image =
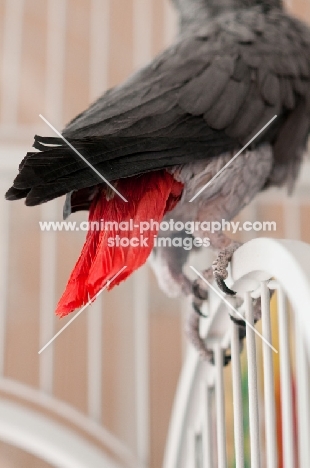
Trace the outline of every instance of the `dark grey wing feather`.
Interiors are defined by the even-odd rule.
[[[268,131],[260,135],[255,144],[267,141],[276,147],[276,158],[280,159],[278,148],[284,148],[282,127],[293,113],[289,131],[298,123],[302,131],[292,132],[292,152],[285,157],[293,159],[305,142],[310,127],[310,35],[309,30],[299,22],[278,12],[271,12],[271,18],[257,9],[226,14],[198,29],[195,36],[183,39],[160,55],[149,65],[129,79],[126,83],[109,91],[88,109],[68,124],[63,134],[109,181],[196,160],[216,157],[225,151],[239,149],[275,115],[279,116]],[[19,173],[7,195],[9,199],[26,197],[26,204],[35,205],[72,191],[98,184],[98,176],[79,159],[61,140],[37,137],[34,145],[40,152],[28,154],[21,165]],[[300,102],[305,103],[300,112],[294,113]],[[279,42],[286,45],[285,49],[279,49]],[[238,36],[238,25],[243,26]],[[286,39],[293,36],[293,41]]]
[[[249,73],[244,76],[244,81],[237,81],[230,79],[220,96],[208,111],[204,113],[204,119],[212,128],[219,129],[227,128],[231,124],[234,117],[237,114],[245,100],[249,92],[250,82],[250,78]]]
[[[201,115],[205,113],[220,96],[224,90],[232,76],[235,58],[229,56],[225,56],[218,60],[214,59],[210,66],[207,67],[204,71],[184,85],[179,94],[178,103],[185,111],[193,115]],[[224,62],[226,66],[222,66]]]
[[[260,86],[261,93],[264,100],[268,105],[274,106],[279,102],[280,102],[281,97],[280,92],[280,78],[276,75],[272,73],[266,73],[264,78],[261,83]]]
[[[258,92],[257,87],[257,83],[252,81],[250,88],[244,101],[242,105],[237,114],[232,116],[232,121],[226,129],[226,133],[232,137],[238,137],[242,139],[243,143],[246,143],[246,139],[249,140],[249,137],[253,131],[256,127],[258,122],[260,122],[265,111],[266,105],[262,97]]]

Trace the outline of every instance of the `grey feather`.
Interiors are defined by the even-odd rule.
[[[225,88],[233,72],[233,68],[230,71],[222,66],[218,66],[220,61],[214,61],[206,70],[183,87],[178,99],[178,103],[185,111],[190,113],[193,115],[201,115],[216,101]],[[231,63],[231,57],[225,57],[222,61],[228,61]]]
[[[184,29],[175,43],[152,62],[129,78],[125,83],[107,92],[84,112],[71,121],[63,131],[64,136],[71,141],[108,180],[112,180],[204,158],[207,162],[227,151],[240,149],[254,132],[276,113],[278,117],[271,127],[253,144],[258,146],[264,143],[276,145],[284,124],[299,103],[304,103],[305,112],[300,114],[302,128],[307,128],[310,108],[310,32],[307,26],[283,12],[279,1],[227,1],[179,0],[178,6],[192,26]],[[98,184],[98,179],[64,144],[37,137],[34,145],[40,152],[28,153],[7,196],[11,199],[27,197],[26,204],[38,204],[73,190],[77,190]],[[286,158],[295,159],[293,148],[291,154],[284,152]],[[296,149],[296,161],[300,151]]]
[[[257,93],[257,89],[256,84],[252,82],[250,90],[243,104],[240,109],[240,111],[232,123],[228,126],[227,130],[227,134],[233,137],[237,136],[242,138],[246,138],[253,129],[258,121],[264,113],[265,106],[262,97]]]
[[[267,104],[274,105],[275,105],[279,102],[280,98],[280,84],[279,80],[277,76],[271,73],[267,73],[262,82],[261,87],[261,92],[263,97]]]
[[[237,82],[231,78],[226,87],[210,110],[205,113],[204,116],[205,121],[213,128],[220,130],[228,127],[232,122],[236,116],[248,93],[250,84],[250,77],[248,74],[248,79],[241,82]]]

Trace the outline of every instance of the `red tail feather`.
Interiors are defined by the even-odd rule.
[[[124,265],[128,266],[106,289],[110,289],[124,280],[134,271],[145,263],[154,245],[154,237],[158,234],[156,229],[144,231],[143,239],[149,238],[144,246],[135,246],[125,245],[135,237],[141,241],[139,229],[139,223],[152,220],[160,222],[167,211],[172,210],[181,196],[183,185],[175,180],[165,169],[117,181],[117,189],[129,202],[125,202],[118,196],[113,194],[113,198],[107,202],[105,189],[101,190],[92,203],[89,213],[89,222],[100,221],[117,223],[104,230],[89,230],[80,256],[72,272],[64,293],[57,306],[56,315],[64,316],[85,304],[92,298],[104,287],[106,283],[118,273]],[[130,229],[130,219],[134,220],[134,229]]]

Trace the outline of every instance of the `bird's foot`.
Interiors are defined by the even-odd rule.
[[[213,350],[208,348],[204,340],[200,335],[199,327],[200,317],[207,318],[207,316],[202,313],[201,308],[203,304],[208,298],[208,290],[209,284],[214,280],[214,270],[212,266],[201,273],[202,278],[200,277],[193,281],[192,286],[192,308],[189,315],[186,328],[186,333],[189,340],[196,349],[202,359],[209,362],[214,365],[215,363]],[[224,359],[223,364],[224,366],[228,365],[231,359],[230,354],[225,353],[223,359]],[[240,330],[245,330],[245,324],[243,320],[239,319],[241,325]],[[236,307],[241,306],[242,300],[236,297],[237,303]],[[239,244],[234,249],[238,248]],[[232,254],[231,252],[230,257],[231,259]]]
[[[215,363],[213,350],[208,347],[204,339],[200,335],[199,326],[200,320],[200,316],[204,316],[199,309],[205,299],[207,299],[208,295],[202,279],[198,279],[193,284],[193,292],[194,294],[193,307],[189,315],[187,323],[186,332],[189,340],[196,349],[203,360],[205,360],[214,365]],[[244,339],[246,336],[246,322],[241,313],[237,315],[232,313],[230,317],[237,327],[238,326],[239,342],[240,353],[243,348]],[[254,323],[255,325],[261,318],[261,297],[253,299],[252,303]],[[225,366],[229,364],[231,360],[231,356],[228,348],[223,355],[223,365]],[[237,310],[242,306],[243,300],[239,297],[234,298],[234,306]],[[211,281],[212,272],[208,269],[203,272],[203,276],[209,281]],[[270,291],[270,298],[272,297],[273,291]]]
[[[236,295],[235,291],[232,290],[226,285],[225,280],[228,275],[227,269],[233,255],[233,253],[243,244],[236,242],[232,242],[228,247],[219,252],[217,258],[212,265],[213,273],[216,283],[222,292],[229,295]]]

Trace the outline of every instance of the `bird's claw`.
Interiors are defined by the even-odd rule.
[[[215,364],[214,353],[206,345],[199,332],[199,317],[207,318],[208,317],[201,312],[201,307],[204,301],[208,300],[208,284],[214,278],[221,291],[231,296],[237,294],[226,286],[225,279],[228,277],[227,268],[234,252],[241,244],[234,243],[226,249],[220,252],[217,259],[213,264],[212,267],[202,272],[202,277],[196,279],[192,284],[192,294],[193,298],[192,303],[192,313],[190,314],[187,326],[187,334],[190,340],[199,353],[202,359],[209,362],[214,365]],[[240,323],[237,322],[238,319],[231,318],[240,326],[240,339],[244,338],[245,332],[244,321],[239,320]],[[223,366],[227,366],[231,360],[231,354],[224,354],[223,359]],[[206,281],[203,280],[204,277]]]
[[[244,339],[246,336],[246,323],[244,320],[236,318],[236,317],[230,314],[229,316],[232,321],[238,328],[238,334],[240,346],[241,349],[242,347],[242,343]]]
[[[223,357],[223,366],[226,367],[231,361],[231,354],[224,354]],[[214,354],[212,350],[211,354],[212,352],[212,356],[210,360],[210,361],[212,365],[216,365],[215,364]]]
[[[202,313],[201,310],[202,301],[197,301],[195,297],[192,302],[192,307],[195,312],[195,313],[204,318],[207,318],[208,316]]]
[[[236,295],[236,292],[230,289],[226,284],[223,278],[221,278],[218,274],[214,274],[215,280],[217,285],[221,291],[228,295],[232,296]]]
[[[234,324],[240,326],[238,327],[242,327],[245,328],[246,326],[245,320],[238,318],[237,318],[233,315],[230,314],[229,316],[231,320]]]
[[[227,279],[228,275],[227,269],[232,257],[234,252],[239,248],[241,244],[234,241],[231,245],[219,252],[217,259],[213,262],[212,267],[214,276],[216,283],[221,291],[228,295],[233,296],[237,293],[232,290],[226,285],[225,280]]]
[[[206,289],[201,286],[201,281],[203,281],[199,278],[197,278],[197,279],[193,281],[192,287],[192,291],[194,295],[194,297],[201,300],[202,301],[204,301],[208,299],[208,293],[207,289]]]

